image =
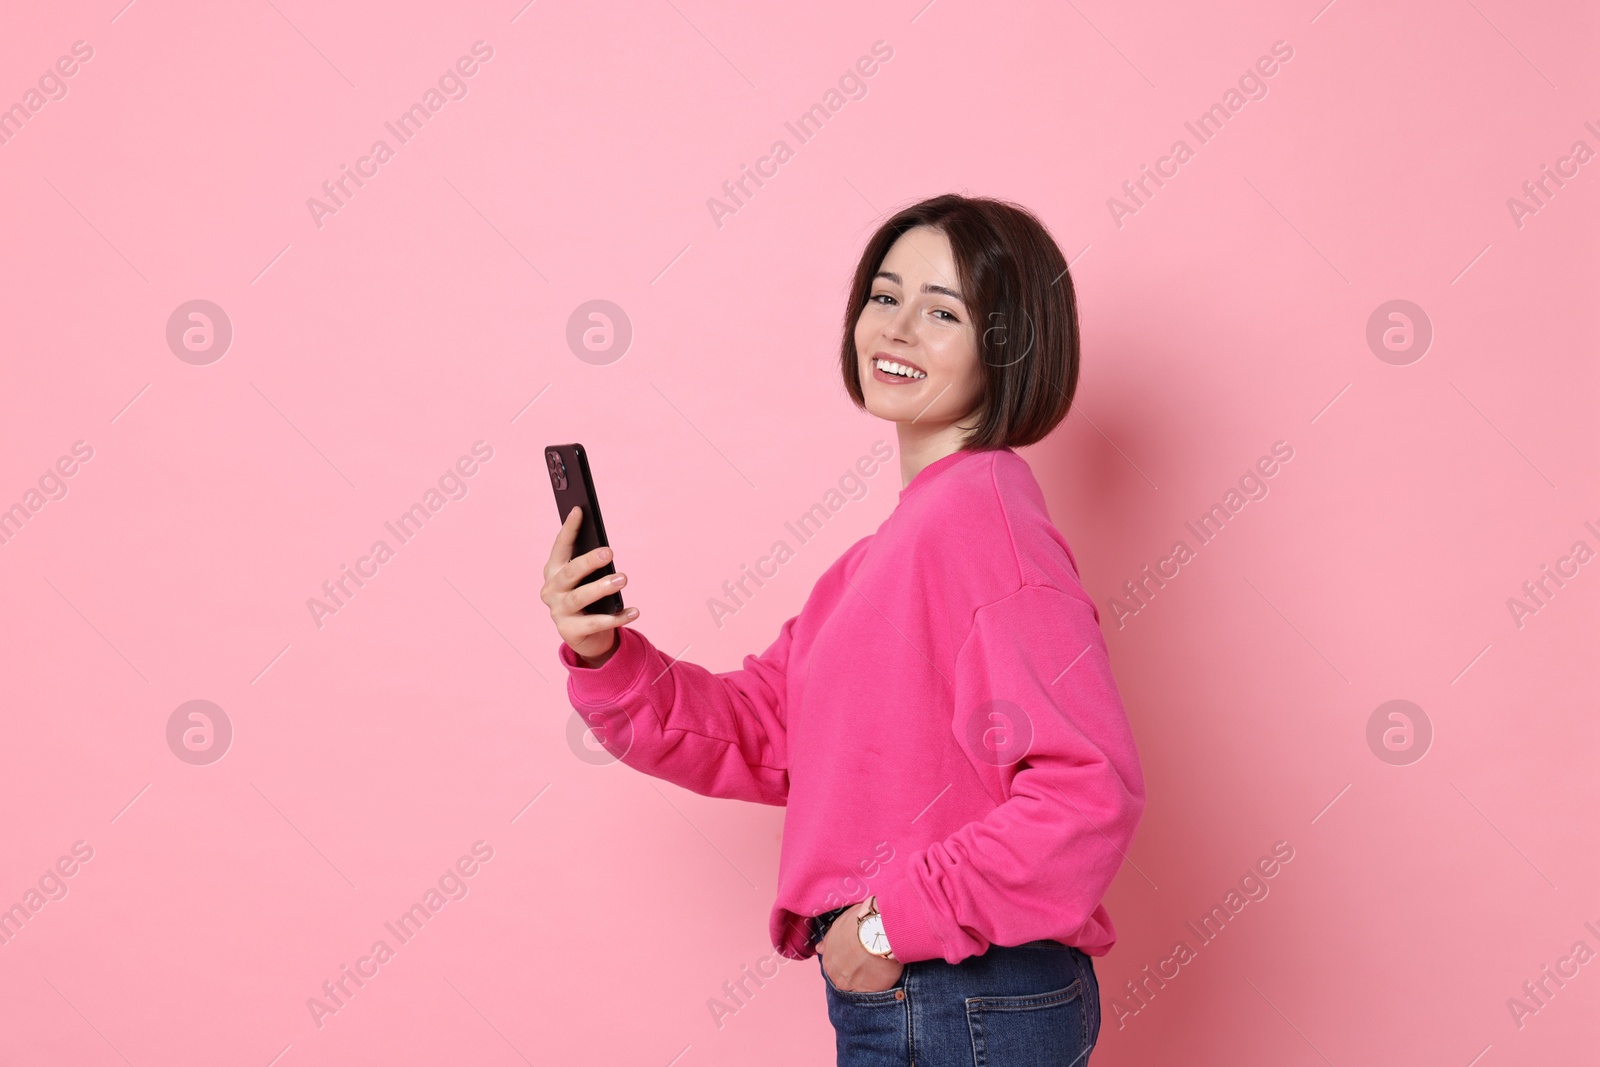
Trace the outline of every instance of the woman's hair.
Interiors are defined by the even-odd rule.
[[[913,227],[928,226],[943,232],[949,241],[959,278],[959,287],[976,330],[983,383],[979,423],[963,438],[963,450],[1025,446],[1045,438],[1067,414],[1076,388],[1079,359],[1078,322],[1074,289],[1063,254],[1045,228],[1027,209],[1005,201],[945,194],[908,206],[882,224],[868,242],[856,267],[847,300],[841,352],[841,369],[846,389],[858,408],[865,408],[855,341],[855,325],[870,296],[873,279],[894,241]]]

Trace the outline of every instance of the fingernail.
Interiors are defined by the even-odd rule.
[[[607,547],[602,547],[599,552],[599,558],[603,561],[609,561],[612,557],[612,550]]]

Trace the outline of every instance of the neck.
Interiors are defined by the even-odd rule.
[[[928,465],[960,450],[964,431],[961,426],[953,423],[942,426],[929,426],[908,422],[896,423],[903,489]]]

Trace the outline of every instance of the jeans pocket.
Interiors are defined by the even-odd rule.
[[[828,974],[825,966],[822,962],[822,956],[818,953],[817,958],[826,986],[828,996],[845,1003],[867,1006],[878,1005],[891,1005],[904,1000],[905,970],[902,970],[894,985],[883,991],[846,991],[838,988]]]
[[[1009,996],[985,996],[965,998],[968,1025],[976,1067],[1004,1067],[1012,1064],[1057,1063],[1070,1067],[1082,1067],[1091,1046],[1083,997],[1083,985],[1081,977],[1064,988],[1040,994]]]

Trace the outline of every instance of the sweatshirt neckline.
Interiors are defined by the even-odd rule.
[[[913,492],[924,486],[942,472],[956,465],[966,458],[975,455],[999,451],[1013,451],[1009,447],[1003,446],[997,449],[969,449],[959,450],[925,465],[899,493],[899,500],[903,501]]]

